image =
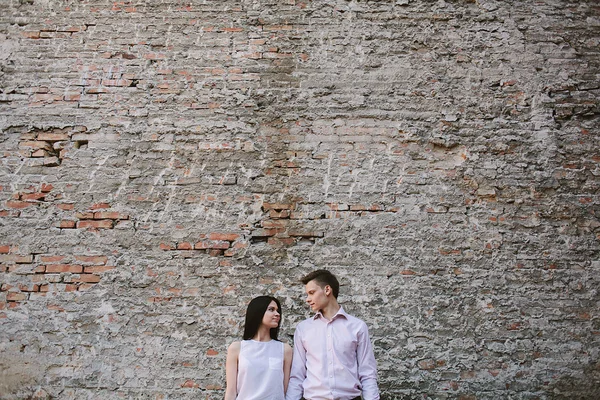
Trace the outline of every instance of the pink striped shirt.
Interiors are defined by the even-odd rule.
[[[320,312],[297,325],[294,337],[294,352],[290,380],[285,400],[298,400],[303,397],[312,400],[331,399],[349,400],[362,395],[365,400],[379,400],[376,363],[366,324],[361,320],[346,313],[342,307],[329,322]]]

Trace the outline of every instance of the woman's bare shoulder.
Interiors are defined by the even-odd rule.
[[[228,348],[228,354],[239,354],[241,346],[241,342],[239,341],[235,341],[231,343]]]

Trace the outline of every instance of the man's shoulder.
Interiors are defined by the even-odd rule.
[[[314,315],[305,319],[298,323],[297,328],[303,328],[309,326],[313,323],[315,319]]]
[[[366,325],[366,323],[361,319],[353,315],[348,313],[344,310],[343,314],[349,322]]]
[[[314,314],[298,323],[296,327],[296,332],[304,332],[309,331],[314,328],[317,322]]]
[[[344,311],[345,323],[349,326],[351,326],[358,331],[367,331],[368,333],[368,327],[366,323],[361,319],[353,315],[349,314]]]

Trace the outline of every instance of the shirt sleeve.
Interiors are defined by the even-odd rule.
[[[294,344],[292,364],[290,378],[286,395],[286,400],[300,400],[303,395],[303,383],[306,378],[306,350],[302,343],[302,335],[301,330],[297,326],[294,336]]]
[[[377,381],[377,367],[372,346],[370,340],[367,326],[364,323],[359,334],[357,350],[358,376],[362,386],[362,395],[364,400],[376,400],[380,399]]]

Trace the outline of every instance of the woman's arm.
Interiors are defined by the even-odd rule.
[[[284,372],[284,393],[287,392],[288,384],[289,383],[291,367],[292,363],[293,351],[292,347],[288,344],[284,342],[284,366],[283,364]]]
[[[237,385],[238,363],[239,356],[240,350],[240,342],[235,341],[229,347],[227,352],[226,365],[226,385],[225,400],[235,400],[237,396]]]

